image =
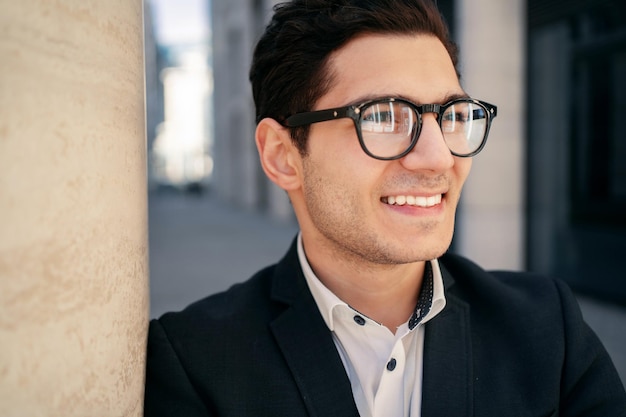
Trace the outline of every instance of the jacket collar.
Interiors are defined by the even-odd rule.
[[[439,259],[444,282],[447,303],[445,309],[430,322],[426,324],[425,333],[422,404],[422,416],[455,416],[464,417],[473,415],[473,366],[470,319],[470,306],[456,294],[455,288],[456,282],[449,268],[451,262],[449,254]],[[457,276],[459,271],[454,271]]]
[[[310,416],[315,417],[340,416],[355,417],[359,416],[353,397],[349,380],[331,335],[308,288],[298,260],[295,239],[288,252],[276,267],[273,281],[272,296],[274,300],[287,305],[287,307],[270,325],[273,334],[290,368]]]
[[[350,382],[347,376],[331,335],[308,288],[299,263],[295,239],[284,258],[278,263],[274,272],[272,298],[288,307],[270,324],[273,334],[290,368],[311,417],[341,416],[358,417],[358,411],[353,399]],[[469,305],[456,295],[454,289],[456,283],[449,267],[454,265],[455,259],[445,255],[440,261],[447,302],[445,309],[427,324],[425,330],[424,361],[422,396],[422,416],[471,416],[473,407],[472,354]]]

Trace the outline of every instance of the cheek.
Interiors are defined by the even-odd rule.
[[[467,158],[455,157],[455,167],[454,169],[457,182],[460,190],[462,188],[464,183],[468,176],[471,169],[472,163],[472,158]]]
[[[314,124],[310,125],[310,129],[308,139],[309,150],[322,157],[336,160],[352,158],[358,158],[361,154],[365,155],[360,146],[354,123],[351,119],[344,118],[337,120]]]
[[[367,156],[361,148],[357,138],[355,138],[334,134],[326,136],[319,136],[310,142],[309,154],[307,158],[308,172],[316,176],[318,180],[322,181],[330,188],[344,188],[351,193],[368,186],[375,177],[375,160]]]
[[[318,215],[323,213],[324,217],[343,218],[346,222],[348,217],[357,217],[364,218],[367,212],[372,209],[372,195],[379,197],[376,193],[376,181],[380,178],[380,174],[363,160],[352,155],[334,154],[330,153],[325,155],[308,158],[304,166],[304,182],[303,186],[304,196],[311,215]],[[317,221],[323,221],[319,217]]]

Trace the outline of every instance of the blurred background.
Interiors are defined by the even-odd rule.
[[[472,0],[439,0],[439,5],[461,50],[462,85],[470,95],[497,104],[499,113],[485,150],[476,159],[464,192],[452,249],[491,269],[529,270],[563,279],[577,292],[585,317],[607,346],[622,376],[626,380],[626,275],[620,259],[626,248],[626,130],[622,129],[626,106],[626,4],[621,0]],[[274,0],[145,0],[146,93],[149,176],[151,314],[155,317],[248,278],[254,272],[281,257],[298,229],[286,196],[265,178],[258,161],[254,140],[254,109],[247,75],[253,48],[269,17]]]

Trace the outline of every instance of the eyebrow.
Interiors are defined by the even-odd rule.
[[[405,95],[401,94],[369,94],[361,96],[355,100],[350,102],[345,106],[357,106],[363,103],[370,101],[389,98],[396,98],[406,100],[410,102],[414,103],[418,105],[429,104],[444,104],[457,99],[470,98],[468,94],[463,91],[463,92],[446,93],[441,100],[435,103],[425,103],[411,98]]]
[[[457,99],[461,99],[470,98],[470,96],[464,91],[461,93],[448,93],[444,98],[442,102],[442,103],[446,103]]]

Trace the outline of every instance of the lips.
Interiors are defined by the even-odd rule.
[[[399,206],[412,206],[426,208],[435,206],[441,203],[442,199],[442,194],[435,194],[437,195],[427,196],[399,195],[382,197],[381,200],[384,204]]]

